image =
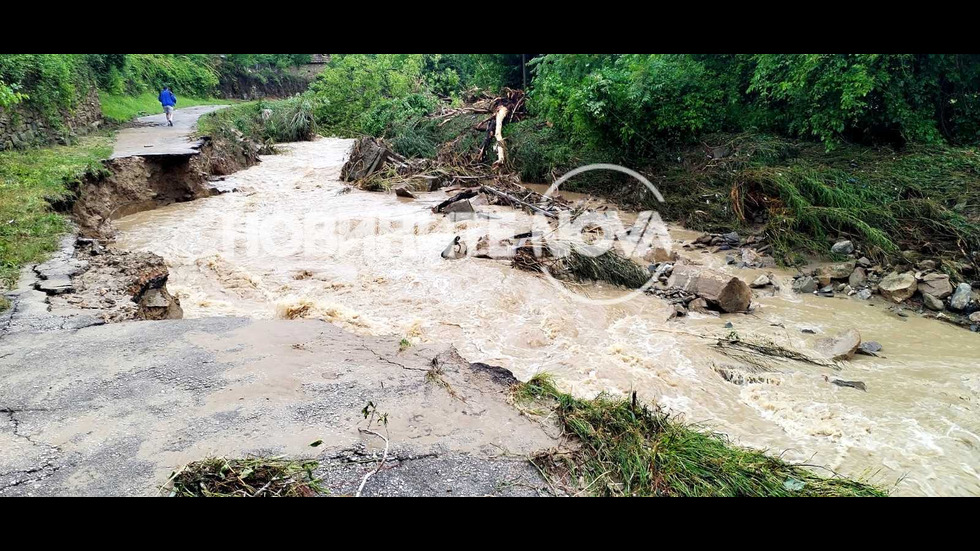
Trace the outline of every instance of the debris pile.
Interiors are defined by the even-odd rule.
[[[256,458],[238,459],[212,458],[186,465],[172,474],[165,489],[170,497],[314,497],[326,493],[313,473],[319,464],[314,461],[292,461],[280,458]]]
[[[50,293],[49,303],[56,308],[80,309],[96,313],[107,323],[135,320],[181,319],[183,315],[179,299],[170,294],[166,286],[169,275],[169,271],[162,257],[152,253],[123,251],[103,246],[97,239],[77,238],[74,248],[74,262],[84,264],[84,268],[71,275],[69,286],[59,293]]]

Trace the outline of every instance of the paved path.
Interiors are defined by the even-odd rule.
[[[137,125],[121,130],[117,135],[115,146],[111,159],[139,156],[186,155],[197,153],[202,144],[202,140],[194,140],[192,136],[200,116],[229,106],[226,105],[209,105],[178,109],[174,112],[174,127],[167,126],[165,114],[153,115],[137,119]]]
[[[512,377],[504,371],[466,362],[448,347],[415,347],[401,352],[396,338],[359,337],[322,321],[215,319],[133,322],[54,331],[9,333],[0,340],[0,496],[49,495],[110,496],[157,495],[173,470],[192,461],[214,456],[278,455],[319,460],[325,484],[334,495],[353,495],[364,473],[376,468],[383,441],[359,430],[368,427],[361,410],[371,401],[388,417],[387,428],[374,428],[389,435],[392,450],[384,470],[368,482],[365,495],[534,495],[546,492],[546,485],[523,456],[556,446],[553,430],[520,414],[507,400]],[[435,358],[439,368],[438,383],[429,374]]]

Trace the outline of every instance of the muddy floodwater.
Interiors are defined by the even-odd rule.
[[[283,146],[283,155],[264,157],[261,164],[228,178],[222,185],[236,192],[132,215],[117,221],[119,247],[152,251],[164,257],[171,269],[169,288],[180,297],[186,317],[322,318],[357,333],[400,336],[413,343],[452,342],[468,360],[505,366],[523,380],[543,371],[554,375],[559,385],[582,397],[631,391],[706,429],[726,434],[737,444],[764,449],[791,461],[825,466],[842,474],[868,478],[900,495],[979,495],[980,486],[980,337],[965,330],[912,314],[899,318],[883,301],[794,295],[791,289],[792,272],[775,270],[782,289],[756,291],[754,314],[717,316],[695,314],[669,321],[670,306],[650,295],[615,304],[583,301],[582,296],[608,300],[624,292],[604,285],[577,285],[567,293],[542,276],[512,268],[508,262],[472,258],[445,260],[439,255],[457,234],[473,245],[486,224],[514,215],[501,207],[484,207],[492,219],[455,220],[431,213],[431,207],[447,198],[446,192],[419,193],[417,200],[347,189],[338,174],[352,141],[332,139]],[[759,362],[722,353],[711,345],[734,330],[740,338],[769,341],[797,350],[810,350],[816,339],[852,328],[883,345],[882,357],[858,356],[838,369],[775,360]],[[725,270],[751,281],[764,271],[726,267],[724,257],[681,248],[698,234],[672,227],[673,248],[692,261]],[[833,379],[865,382],[867,392],[830,384]]]

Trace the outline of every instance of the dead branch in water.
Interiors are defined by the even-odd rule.
[[[836,364],[811,357],[796,351],[790,350],[773,343],[762,343],[747,341],[737,338],[719,339],[713,346],[724,354],[764,367],[768,367],[764,361],[746,359],[746,355],[792,360],[821,367],[827,367],[837,370],[841,368]]]

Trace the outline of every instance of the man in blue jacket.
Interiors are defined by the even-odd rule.
[[[177,103],[177,99],[168,86],[165,86],[159,96],[159,100],[162,105],[167,118],[168,126],[173,126],[173,112]]]

